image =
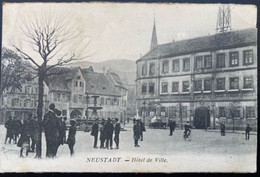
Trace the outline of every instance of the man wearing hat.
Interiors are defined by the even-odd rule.
[[[103,148],[101,149],[105,148],[104,145],[105,139],[106,141],[106,136],[104,131],[105,119],[102,119],[99,129],[100,129],[100,135],[99,139],[100,141],[100,148]]]
[[[59,140],[60,121],[59,120],[56,116],[56,114],[59,114],[58,111],[55,111],[55,104],[51,103],[49,107],[49,111],[44,115],[43,123],[43,127],[45,131],[46,143],[47,148],[46,149],[46,157],[51,158],[56,156]]]
[[[91,135],[94,136],[94,143],[93,148],[99,148],[97,147],[98,133],[98,128],[99,130],[98,123],[98,119],[95,119],[95,120],[92,126]]]
[[[110,145],[110,149],[113,149],[112,144],[113,146],[113,135],[114,127],[112,123],[110,118],[109,117],[105,125],[104,126],[104,130],[106,137],[106,147],[108,150]]]

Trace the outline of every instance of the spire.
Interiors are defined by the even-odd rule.
[[[157,47],[157,40],[156,29],[155,20],[155,16],[154,18],[154,24],[153,29],[151,42],[151,46],[150,50],[151,50]]]

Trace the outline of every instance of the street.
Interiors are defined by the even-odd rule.
[[[183,136],[183,130],[175,130],[173,136],[169,136],[169,129],[148,129],[144,133],[144,141],[139,142],[140,147],[134,147],[134,142],[133,138],[132,125],[128,124],[126,127],[127,131],[121,131],[120,136],[120,143],[119,150],[93,149],[93,138],[89,132],[77,131],[74,157],[69,157],[69,149],[67,145],[60,146],[57,159],[48,160],[44,159],[40,160],[33,159],[35,153],[29,153],[28,157],[23,159],[19,158],[19,149],[16,145],[8,144],[2,146],[0,159],[0,171],[25,171],[29,169],[37,171],[51,171],[92,172],[102,172],[106,171],[129,172],[159,172],[163,171],[172,172],[205,172],[209,171],[214,172],[254,172],[256,169],[256,149],[257,135],[251,135],[250,140],[246,142],[244,134],[237,134],[229,133],[221,137],[219,132],[208,132],[201,130],[192,129],[192,136],[191,141],[184,141]],[[3,145],[6,131],[2,125],[0,131],[0,137]],[[45,159],[45,138],[43,133],[43,156]]]

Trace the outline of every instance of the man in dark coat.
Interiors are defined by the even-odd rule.
[[[47,146],[46,151],[46,157],[51,158],[51,157],[55,157],[59,143],[59,136],[60,126],[60,122],[56,116],[55,111],[54,113],[55,108],[55,104],[51,103],[49,107],[49,111],[45,114],[43,122],[43,127],[45,131],[46,143]]]
[[[245,130],[246,141],[247,140],[249,140],[250,134],[250,132],[252,129],[249,125],[248,123],[247,126]]]
[[[31,113],[28,116],[29,131],[29,135],[31,140],[31,146],[29,151],[32,152],[36,151],[35,150],[36,143],[37,127],[37,122],[33,117]]]
[[[112,123],[110,118],[109,117],[104,127],[104,131],[106,136],[106,148],[109,149],[109,145],[110,145],[110,149],[113,149],[112,144],[113,146],[113,135],[114,127]]]
[[[104,145],[104,143],[106,139],[105,130],[104,132],[105,119],[102,119],[100,126],[99,130],[100,128],[100,139],[99,137],[100,143],[100,148],[103,148],[101,149],[105,148]]]
[[[225,124],[223,123],[222,122],[220,127],[221,131],[221,136],[225,136]]]
[[[168,122],[170,131],[169,137],[170,135],[171,137],[174,131],[176,126],[176,122],[174,120],[170,119],[169,120],[169,124]]]
[[[13,121],[11,116],[9,116],[9,118],[5,123],[5,127],[7,130],[6,134],[5,143],[5,145],[7,140],[9,137],[9,143],[10,145],[12,138],[13,140]]]
[[[141,131],[140,120],[136,120],[138,121],[135,121],[135,123],[133,127],[134,139],[134,143],[135,147],[139,147],[138,142],[138,141],[140,138]]]
[[[95,119],[95,120],[92,126],[91,135],[94,136],[94,143],[93,148],[99,148],[97,146],[98,134],[99,128],[98,123],[98,119]]]
[[[19,134],[21,133],[22,122],[18,119],[16,118],[18,117],[14,117],[13,122],[13,126],[14,140],[15,145],[17,142],[17,138],[19,138]]]
[[[21,147],[20,152],[20,157],[24,157],[23,154],[23,150],[27,151],[26,152],[26,156],[28,156],[28,154],[30,147],[30,136],[29,131],[30,127],[28,118],[24,118],[23,123],[20,128],[21,128],[21,135],[18,141],[17,146],[20,147]]]
[[[119,137],[121,126],[120,125],[120,121],[119,123],[118,118],[115,118],[116,123],[115,124],[115,131],[114,140],[116,144],[116,149],[119,149]]]

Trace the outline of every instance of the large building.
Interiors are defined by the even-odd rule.
[[[158,45],[157,42],[156,29],[154,24],[151,47],[150,51],[136,61],[137,67],[137,103],[139,110],[139,114],[146,118],[147,122],[155,115],[163,117],[176,119],[178,126],[182,126],[186,121],[190,121],[195,128],[218,128],[220,123],[224,122],[227,128],[243,129],[248,122],[255,129],[257,125],[257,29],[249,29],[234,31],[179,41]]]
[[[96,106],[103,108],[97,111],[98,116],[101,118],[118,118],[121,122],[125,120],[126,116],[127,96],[128,91],[118,74],[115,73],[109,70],[105,73],[95,73],[92,67],[86,69],[82,69],[79,67],[70,68],[62,67],[56,67],[49,72],[57,73],[46,78],[44,85],[44,107],[43,114],[47,111],[50,103],[54,103],[57,109],[62,110],[62,116],[69,118],[91,118],[93,115],[93,110],[89,109],[89,108],[94,106],[94,96],[97,96],[97,100]],[[1,98],[0,113],[0,123],[4,123],[10,115],[15,116],[21,119],[25,117],[30,113],[36,114],[38,98],[38,87],[37,78],[32,81],[29,81],[23,84],[21,90],[12,91],[11,89],[5,90]]]

